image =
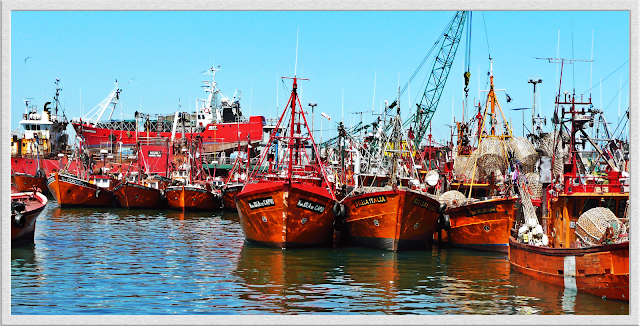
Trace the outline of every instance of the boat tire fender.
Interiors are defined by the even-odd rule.
[[[23,228],[26,222],[26,218],[21,214],[20,213],[16,213],[13,220],[14,226],[18,228]]]
[[[438,212],[439,214],[443,214],[443,213],[446,209],[447,208],[447,204],[445,203],[441,203],[439,207]]]
[[[447,230],[447,231],[450,230],[451,224],[449,215],[444,214],[440,216],[442,217],[442,229]]]
[[[335,217],[340,217],[340,205],[339,203],[335,203],[333,206],[332,211]]]

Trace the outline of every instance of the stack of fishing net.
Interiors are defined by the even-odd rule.
[[[456,190],[450,190],[439,196],[438,200],[440,203],[444,203],[446,204],[448,208],[458,207],[466,203],[467,199],[465,195],[460,192]]]
[[[542,226],[539,223],[537,216],[535,212],[535,208],[532,203],[528,188],[523,177],[518,182],[520,197],[520,204],[522,207],[523,217],[525,223],[518,229],[518,240],[521,242],[537,246],[548,246],[548,238],[546,234],[544,234]]]
[[[523,164],[524,172],[532,172],[538,160],[538,154],[529,140],[523,137],[515,137],[507,141],[508,148],[511,153],[513,153],[514,157]]]
[[[488,137],[483,139],[482,140],[478,149],[479,153],[477,161],[478,167],[482,168],[483,172],[487,175],[497,170],[504,171],[506,168],[507,161],[505,149],[506,149],[504,141],[498,137]]]
[[[628,241],[627,229],[623,222],[617,218],[611,210],[605,207],[595,207],[583,213],[579,218],[577,222],[576,233],[584,246],[591,246],[606,243],[619,242],[623,241],[626,234],[626,238]]]
[[[538,199],[542,197],[542,183],[539,181],[540,177],[538,173],[531,172],[526,174],[526,176],[528,187],[531,193],[531,198],[536,199]]]
[[[563,165],[566,158],[568,158],[569,149],[569,145],[564,144],[569,141],[569,136],[563,131],[560,138],[558,130],[553,132],[549,133],[543,137],[540,143],[540,147],[543,151],[546,156],[553,157],[555,152],[555,159],[552,159],[553,163],[553,167],[552,167],[554,176],[559,177],[562,175],[564,169]]]

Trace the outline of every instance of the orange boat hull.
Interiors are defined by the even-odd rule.
[[[331,246],[333,242],[333,223],[335,218],[332,212],[332,207],[335,202],[325,188],[307,184],[287,184],[280,182],[265,182],[254,184],[247,184],[243,190],[237,195],[235,200],[241,224],[246,241],[266,246],[283,248],[319,246]]]
[[[19,192],[23,192],[32,191],[34,186],[39,189],[42,193],[47,194],[50,192],[47,186],[47,177],[36,177],[32,175],[26,174],[16,173],[11,175],[11,181]]]
[[[61,175],[58,173],[53,173],[47,180],[49,190],[56,199],[61,207],[89,206],[94,207],[109,207],[114,205],[115,197],[112,191],[87,182],[70,175]]]
[[[450,228],[447,232],[447,239],[449,244],[459,247],[480,250],[507,252],[508,248],[510,232],[515,216],[514,206],[515,198],[509,198],[507,199],[494,199],[470,204],[445,210],[444,214],[449,215],[451,224]]]
[[[161,190],[144,186],[142,185],[131,183],[122,183],[114,188],[114,193],[120,206],[128,208],[163,208],[167,206],[167,204]]]
[[[609,299],[629,301],[629,242],[597,246],[585,248],[555,248],[539,247],[521,243],[510,236],[509,249],[509,260],[512,269],[542,281]]]
[[[400,250],[425,249],[432,240],[436,229],[439,216],[438,209],[440,204],[435,200],[418,192],[403,190],[383,191],[351,197],[343,201],[346,208],[346,225],[348,232],[348,238],[355,244],[387,250],[395,251]]]
[[[220,198],[210,191],[201,188],[189,186],[180,186],[176,187],[168,187],[165,191],[167,203],[170,208],[185,211],[210,211],[219,210],[221,207],[221,202]]]
[[[36,221],[38,216],[44,209],[48,201],[45,195],[40,193],[27,192],[17,193],[11,194],[11,201],[19,201],[25,204],[25,209],[22,213],[21,222],[17,222],[13,213],[11,217],[11,239],[12,245],[28,242],[33,242],[34,236],[35,235]]]
[[[237,186],[233,186],[225,188],[222,193],[222,197],[223,205],[225,210],[236,211],[237,211],[236,203],[235,202],[235,198],[239,193],[242,189],[244,185],[235,185]]]

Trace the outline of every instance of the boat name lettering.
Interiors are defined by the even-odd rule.
[[[387,199],[385,195],[382,195],[378,196],[365,198],[358,200],[355,201],[355,207],[357,208],[370,205],[372,204],[385,203],[387,202]]]
[[[251,209],[257,209],[271,206],[275,206],[274,198],[270,197],[265,197],[267,198],[261,198],[253,200],[248,201],[248,204]]]
[[[482,207],[474,209],[469,209],[470,215],[473,216],[487,214],[497,212],[497,210],[495,206],[492,206],[488,207]]]
[[[162,151],[148,151],[148,157],[162,157]]]
[[[217,130],[217,126],[216,125],[212,125],[208,127],[208,130]]]
[[[84,181],[72,178],[68,178],[63,176],[60,176],[59,179],[60,182],[65,182],[76,185],[84,187],[90,187],[90,184]]]
[[[96,131],[94,130],[83,129],[80,131],[84,132],[91,133],[96,133]]]
[[[430,211],[435,212],[436,210],[436,209],[435,205],[433,205],[419,198],[414,198],[412,202],[412,204],[425,208]]]
[[[299,199],[299,200],[296,206],[314,212],[319,213],[323,213],[325,209],[323,205],[316,203],[303,199]]]

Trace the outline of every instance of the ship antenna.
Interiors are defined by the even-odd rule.
[[[299,30],[299,25],[297,30],[296,47],[296,55],[295,62],[294,73],[294,77],[298,76],[297,75],[297,66],[298,48]]]

